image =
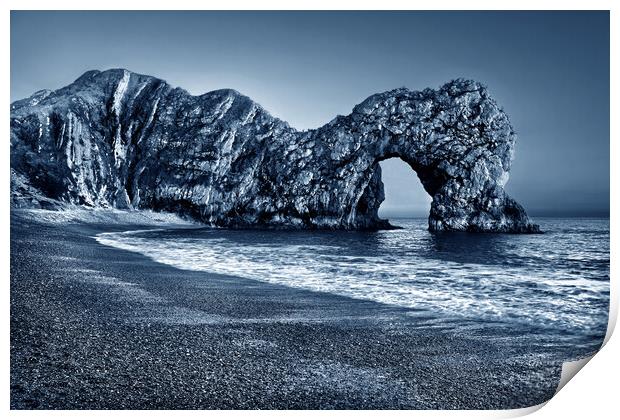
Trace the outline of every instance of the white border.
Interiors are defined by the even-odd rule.
[[[258,4],[250,0],[205,1],[193,0],[180,0],[170,1],[154,0],[150,1],[130,0],[114,0],[85,2],[77,0],[57,0],[53,1],[37,0],[6,0],[7,9],[12,10],[611,10],[616,0],[591,0],[587,1],[579,0],[525,0],[517,1],[507,0],[500,2],[493,0],[470,0],[466,4],[459,0],[410,1],[402,0],[384,0],[380,2],[368,0],[300,0],[293,2],[282,0],[263,0]]]
[[[310,419],[332,416],[347,418],[368,419],[383,416],[398,418],[497,418],[520,416],[536,410],[531,419],[559,418],[611,418],[618,414],[617,390],[619,367],[620,344],[617,337],[609,338],[617,319],[618,301],[615,256],[618,248],[616,239],[618,232],[615,223],[611,223],[611,257],[612,305],[606,345],[578,375],[578,379],[570,381],[542,410],[536,411],[539,407],[529,409],[500,411],[384,411],[378,412],[362,411],[314,412],[309,411],[253,412],[230,411],[214,412],[179,411],[173,412],[159,411],[85,412],[65,411],[61,412],[39,411],[9,411],[9,312],[10,308],[9,267],[9,166],[9,117],[0,118],[0,132],[5,133],[5,150],[0,155],[0,165],[6,172],[0,187],[0,197],[4,197],[0,210],[4,221],[2,225],[3,293],[5,311],[2,326],[2,369],[4,384],[2,412],[18,418],[52,417],[75,418],[96,415],[111,415],[122,418],[167,418],[171,415],[194,418],[212,415],[222,418],[236,418],[242,416],[278,418],[291,416]],[[611,10],[611,116],[619,116],[617,75],[620,71],[618,64],[618,44],[619,2],[611,0],[565,1],[541,0],[504,1],[481,0],[464,2],[456,0],[414,1],[393,0],[369,1],[302,0],[294,3],[280,0],[264,0],[259,3],[239,0],[218,1],[210,3],[190,0],[160,1],[113,0],[84,2],[73,0],[46,1],[42,0],[3,1],[4,11],[2,18],[1,43],[7,63],[2,67],[2,91],[7,112],[9,111],[10,93],[10,10],[199,10],[203,9],[220,10],[280,10],[341,10],[350,9],[373,10],[560,10]],[[611,137],[616,141],[610,141],[611,177],[611,214],[618,210],[618,170],[613,164],[613,159],[618,157],[618,120],[611,117]]]

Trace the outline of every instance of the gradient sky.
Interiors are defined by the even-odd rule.
[[[506,190],[533,215],[608,215],[609,209],[609,12],[576,12],[11,12],[11,102],[44,88],[57,89],[72,82],[86,70],[124,67],[136,72],[157,76],[196,95],[219,88],[233,88],[255,99],[273,114],[299,129],[320,127],[338,114],[349,114],[353,107],[371,94],[403,86],[413,89],[436,88],[451,79],[461,77],[476,79],[486,84],[498,103],[504,107],[518,134],[515,158]],[[387,198],[381,213],[388,216],[426,213],[430,202],[414,173],[400,160],[383,161]]]

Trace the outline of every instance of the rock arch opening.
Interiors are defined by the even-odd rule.
[[[379,207],[378,216],[383,219],[393,220],[397,224],[397,220],[404,218],[427,218],[429,214],[432,200],[431,196],[426,192],[421,182],[416,173],[411,166],[398,157],[392,157],[379,162],[381,169],[381,179],[383,183],[384,195],[384,200]]]

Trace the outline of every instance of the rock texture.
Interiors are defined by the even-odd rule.
[[[390,227],[388,222],[379,218],[377,212],[384,198],[379,161],[397,156],[410,165],[433,200],[429,220],[430,231],[537,232],[538,226],[531,224],[523,208],[504,192],[515,142],[515,134],[507,117],[479,82],[457,79],[436,90],[413,91],[403,88],[370,96],[347,116],[340,116],[317,130],[298,131],[273,116],[247,97],[227,88],[195,97],[156,78],[119,69],[87,72],[69,86],[55,91],[39,91],[29,98],[11,104],[11,165],[13,206],[54,206],[57,202],[94,206],[167,210],[194,217],[207,224],[226,227],[322,228],[334,229],[373,229]]]

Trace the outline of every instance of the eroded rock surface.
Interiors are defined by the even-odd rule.
[[[250,99],[229,88],[194,96],[159,79],[119,69],[87,72],[72,84],[56,91],[42,91],[11,105],[11,148],[12,206],[52,206],[55,201],[91,206],[166,210],[188,215],[208,224],[226,227],[253,227],[371,229],[390,227],[388,222],[379,218],[377,212],[384,197],[379,161],[398,156],[414,169],[432,200],[428,229],[435,231],[538,232],[538,227],[530,222],[523,208],[504,192],[516,137],[507,117],[479,82],[458,79],[436,90],[413,91],[403,88],[374,95],[355,107],[349,116],[340,116],[317,130],[298,131],[271,115]]]

